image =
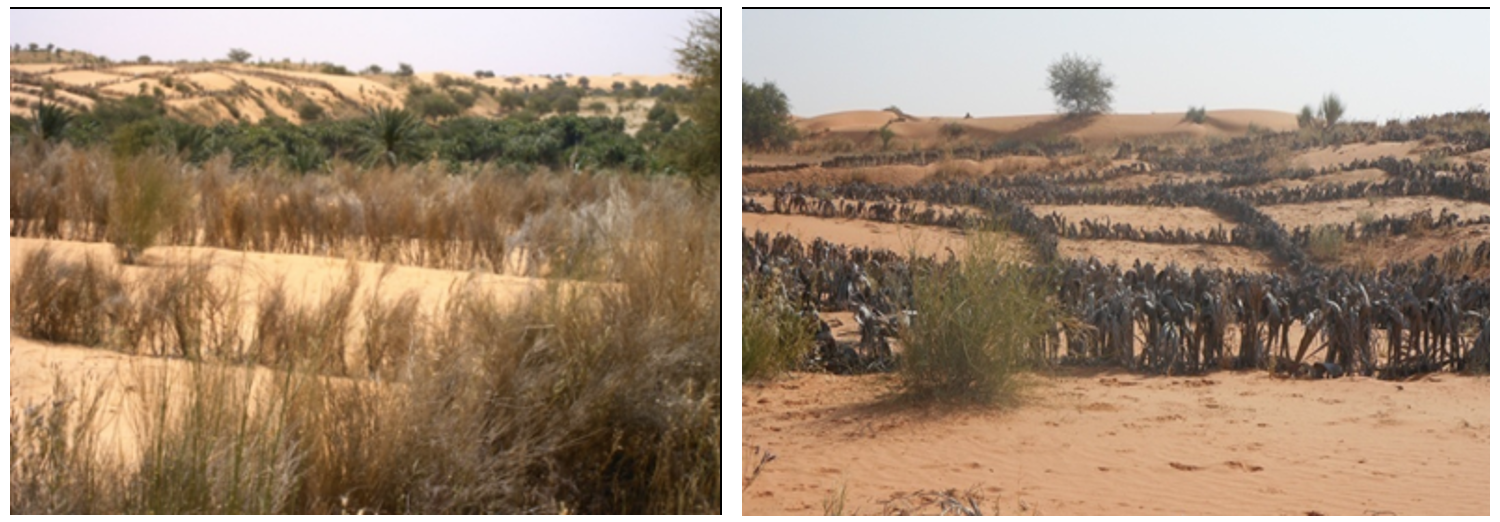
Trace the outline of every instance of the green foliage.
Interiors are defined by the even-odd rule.
[[[784,148],[795,138],[796,132],[790,123],[791,113],[787,96],[770,80],[761,85],[756,85],[742,81],[743,107],[743,129],[742,144],[754,150],[764,150]]]
[[[365,155],[366,162],[372,164],[378,163],[393,166],[422,159],[418,141],[423,127],[418,117],[408,110],[380,107],[369,114],[364,123]]]
[[[795,368],[799,361],[813,350],[817,324],[813,318],[799,313],[792,301],[784,296],[780,290],[765,283],[746,281],[743,314],[742,341],[742,378],[746,380],[769,378]]]
[[[1324,224],[1318,227],[1311,232],[1306,250],[1310,258],[1321,263],[1336,262],[1343,253],[1347,239],[1337,226]]]
[[[109,204],[110,240],[120,252],[123,264],[133,264],[141,253],[154,244],[158,235],[174,224],[186,209],[185,187],[181,180],[175,179],[168,162],[161,156],[154,154],[140,154],[128,159],[120,158],[114,164],[114,184]]]
[[[553,108],[551,99],[543,96],[531,96],[526,103],[526,108],[531,111],[537,114],[546,114],[552,112]]]
[[[360,73],[365,74],[381,74],[383,71],[382,67],[377,64],[371,64]]]
[[[45,142],[56,142],[62,138],[75,117],[71,111],[59,105],[53,104],[44,100],[33,107],[33,131],[36,136]]]
[[[412,89],[408,94],[405,104],[407,108],[420,117],[428,119],[436,119],[454,116],[458,115],[463,109],[451,97],[440,91]]]
[[[138,63],[145,64],[150,64],[152,60],[148,55],[142,55],[137,58]]]
[[[398,63],[398,70],[394,74],[395,76],[408,77],[412,76],[414,73],[414,69],[410,64],[404,63]]]
[[[299,118],[304,122],[309,122],[321,119],[325,113],[325,109],[320,105],[310,100],[306,100],[297,109]]]
[[[588,110],[596,115],[603,115],[608,113],[608,107],[601,101],[595,101],[591,102],[588,106]]]
[[[661,133],[670,133],[680,120],[675,109],[666,104],[658,103],[648,112],[647,121],[655,126]]]
[[[1319,107],[1318,115],[1323,122],[1325,128],[1331,128],[1336,125],[1346,111],[1346,107],[1336,93],[1327,93],[1323,99]]]
[[[524,94],[519,91],[512,89],[506,89],[499,92],[498,102],[501,107],[507,110],[514,110],[522,108],[526,105],[526,98]]]
[[[917,314],[901,334],[905,350],[900,364],[903,386],[909,395],[922,399],[935,400],[957,399],[987,402],[1012,398],[1020,386],[1019,374],[1035,360],[1030,346],[1061,318],[1054,304],[1048,301],[1046,288],[1029,278],[1027,270],[1006,251],[992,232],[970,233],[969,249],[957,266],[934,266],[918,270],[913,279],[914,304]]]
[[[1103,75],[1101,63],[1095,59],[1068,54],[1049,66],[1048,71],[1048,88],[1053,94],[1059,110],[1070,116],[1083,116],[1109,112],[1112,99],[1113,80]]]
[[[878,135],[882,144],[882,151],[888,150],[891,142],[895,135],[894,131],[890,127],[889,121],[878,130]]]
[[[1309,105],[1304,105],[1301,110],[1297,118],[1299,128],[1308,128],[1314,125],[1317,119],[1311,106]]]
[[[343,66],[329,63],[320,64],[319,72],[326,74],[348,76],[353,75],[353,73]]]
[[[1202,124],[1206,122],[1206,108],[1202,107],[1189,107],[1182,121],[1198,124]]]
[[[578,112],[579,108],[580,100],[579,96],[571,92],[567,92],[559,96],[554,100],[553,107],[559,114],[573,114]]]
[[[245,63],[253,56],[249,51],[239,48],[232,48],[228,53],[229,60],[238,63]]]

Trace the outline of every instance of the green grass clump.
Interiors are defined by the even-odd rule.
[[[818,324],[812,318],[804,316],[797,311],[793,302],[769,284],[746,283],[745,288],[742,335],[742,377],[747,380],[773,377],[796,367],[797,363],[812,350]]]
[[[921,399],[991,402],[1013,399],[1021,386],[1020,374],[1040,358],[1030,347],[1058,320],[1055,305],[1047,300],[1045,288],[1033,281],[1018,261],[1010,258],[991,232],[972,233],[969,248],[959,264],[933,267],[916,272],[913,283],[916,316],[900,336],[905,349],[900,362],[903,386],[908,395]]]
[[[1307,247],[1307,253],[1314,261],[1323,262],[1330,262],[1338,260],[1343,252],[1346,244],[1345,234],[1333,225],[1322,225],[1311,232]]]

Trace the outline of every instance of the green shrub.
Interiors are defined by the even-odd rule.
[[[298,108],[298,117],[304,122],[316,121],[322,118],[325,112],[324,108],[320,105],[312,101],[308,100],[301,104]]]
[[[1323,121],[1325,128],[1330,128],[1337,124],[1346,110],[1346,107],[1335,93],[1328,93],[1323,99],[1319,108],[1319,116]]]
[[[1338,260],[1344,249],[1346,242],[1345,236],[1335,225],[1322,225],[1312,231],[1310,235],[1307,250],[1308,255],[1316,262],[1332,262]]]
[[[116,160],[114,164],[114,186],[109,203],[110,241],[119,250],[124,264],[133,264],[144,250],[154,244],[159,234],[171,227],[186,209],[185,186],[171,171],[171,166],[166,159],[153,152]]]
[[[1028,271],[1005,251],[993,233],[979,232],[971,234],[968,250],[959,264],[919,269],[913,279],[914,305],[917,314],[900,335],[906,350],[900,363],[904,390],[912,397],[927,400],[959,399],[980,402],[1014,399],[1022,383],[1019,375],[1039,358],[1030,347],[1060,318],[1054,305],[1047,300],[1047,291],[1029,277]]]
[[[781,291],[768,283],[746,282],[744,293],[742,340],[742,378],[746,380],[773,377],[794,368],[800,360],[812,351],[817,325],[813,318],[805,316],[797,311],[793,302],[785,297]]]
[[[1305,129],[1313,126],[1316,121],[1316,117],[1313,110],[1310,105],[1304,105],[1298,115],[1297,120],[1299,128]]]
[[[1190,107],[1187,111],[1182,121],[1198,124],[1202,124],[1206,122],[1206,109],[1203,107]]]
[[[1048,69],[1048,87],[1052,92],[1059,110],[1070,116],[1076,116],[1106,113],[1111,110],[1113,82],[1103,74],[1101,63],[1096,59],[1069,54],[1050,65]]]

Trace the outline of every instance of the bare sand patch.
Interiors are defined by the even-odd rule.
[[[1460,215],[1460,219],[1467,220],[1489,215],[1489,204],[1448,199],[1436,196],[1408,196],[1410,197],[1354,199],[1319,202],[1260,206],[1260,210],[1287,229],[1310,225],[1333,224],[1346,225],[1357,221],[1362,213],[1377,219],[1387,215],[1404,216],[1425,210],[1431,210],[1435,218],[1442,208]]]
[[[1239,188],[1235,190],[1301,189],[1312,186],[1327,185],[1348,185],[1362,182],[1371,183],[1382,183],[1392,178],[1389,174],[1382,170],[1372,168],[1338,172],[1325,175],[1317,176],[1304,180],[1286,179],[1277,179],[1262,183]]]
[[[1384,157],[1393,157],[1399,159],[1419,159],[1412,151],[1421,145],[1419,141],[1407,141],[1405,142],[1380,142],[1372,144],[1362,143],[1331,147],[1322,147],[1308,150],[1296,155],[1292,160],[1292,165],[1297,168],[1308,168],[1317,169],[1336,166],[1358,160],[1372,160]]]
[[[107,86],[100,89],[103,92],[121,96],[129,96],[138,95],[144,92],[148,95],[152,94],[155,89],[161,89],[164,93],[170,90],[158,81],[150,78],[141,78]]]
[[[1063,118],[1057,115],[1036,115],[985,117],[913,117],[898,121],[901,117],[892,111],[842,111],[795,121],[795,126],[805,135],[816,137],[833,137],[868,143],[879,128],[888,124],[898,140],[929,144],[945,140],[943,127],[953,125],[962,130],[959,137],[983,140],[1003,139],[1046,140],[1072,136],[1086,143],[1102,143],[1141,138],[1204,137],[1230,137],[1247,135],[1251,126],[1277,131],[1297,129],[1295,115],[1276,111],[1252,110],[1226,110],[1210,111],[1205,125],[1183,122],[1183,113],[1140,114],[1112,114],[1086,118]]]
[[[1263,252],[1240,246],[1199,244],[1165,244],[1119,240],[1064,239],[1058,239],[1058,254],[1066,258],[1086,259],[1094,256],[1104,263],[1114,263],[1123,267],[1132,265],[1138,260],[1142,263],[1152,263],[1159,268],[1173,263],[1188,270],[1194,267],[1233,269],[1238,271],[1273,272],[1277,265],[1269,255]]]
[[[105,83],[118,81],[124,78],[123,76],[92,70],[71,70],[48,74],[47,78],[51,80],[70,85],[88,87],[100,83]]]
[[[25,63],[21,64],[13,63],[9,66],[13,70],[30,74],[42,74],[49,73],[53,71],[69,67],[69,64],[59,63]]]
[[[886,223],[862,220],[819,218],[809,216],[743,213],[744,233],[748,235],[758,231],[772,235],[784,233],[798,237],[805,245],[815,238],[822,238],[828,241],[854,247],[881,248],[905,255],[913,248],[918,254],[946,259],[950,250],[957,256],[962,256],[966,249],[966,237],[960,232],[952,228]],[[1007,235],[1004,239],[1007,251],[1026,251],[1024,244],[1020,239]]]
[[[761,451],[776,455],[744,493],[745,515],[817,515],[840,487],[846,490],[845,514],[880,514],[884,503],[915,491],[978,488],[987,513],[1073,515],[1404,514],[1485,514],[1489,512],[1489,378],[1438,374],[1413,382],[1398,383],[1359,378],[1319,381],[1277,380],[1262,373],[1217,373],[1204,377],[1141,377],[1120,372],[1068,372],[1042,380],[1026,404],[1012,410],[909,407],[891,398],[897,382],[892,375],[850,377],[799,373],[780,380],[743,386],[744,433],[741,447],[747,473]]]
[[[176,71],[176,67],[164,65],[127,65],[123,66],[110,67],[109,71],[129,76],[146,75]]]
[[[1073,223],[1086,219],[1097,222],[1127,223],[1138,229],[1156,230],[1159,226],[1170,230],[1183,229],[1192,232],[1207,232],[1220,227],[1226,231],[1233,228],[1234,224],[1220,217],[1211,211],[1197,207],[1159,207],[1128,205],[1036,205],[1031,208],[1037,216],[1043,217],[1056,212]]]

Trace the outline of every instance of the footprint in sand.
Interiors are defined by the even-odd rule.
[[[1228,461],[1224,463],[1230,468],[1253,473],[1263,471],[1264,467],[1253,465],[1248,465],[1238,461]]]
[[[1184,464],[1176,462],[1169,462],[1170,466],[1176,469],[1184,471],[1196,471],[1201,469],[1200,467],[1192,465]]]

